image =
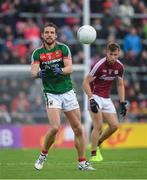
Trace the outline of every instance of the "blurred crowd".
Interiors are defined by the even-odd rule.
[[[76,35],[77,30],[83,23],[82,13],[84,0],[20,0],[0,0],[0,65],[9,65],[16,64],[25,65],[31,63],[31,55],[34,49],[41,45],[40,29],[45,22],[51,21],[57,24],[59,28],[59,33],[58,40],[64,42],[70,46],[72,53],[74,64],[83,64],[84,60],[84,54],[81,45],[78,43]],[[90,0],[91,18],[91,25],[97,30],[97,40],[91,47],[91,65],[105,55],[106,48],[105,46],[108,41],[118,41],[120,44],[122,49],[120,58],[126,67],[145,69],[147,66],[147,0]],[[35,92],[35,89],[41,86],[29,80],[23,79],[21,81],[10,78],[0,78],[0,121],[9,123],[12,122],[26,122],[31,123],[36,122],[40,122],[40,111],[43,116],[43,122],[46,122],[46,115],[42,95],[40,95],[40,91]],[[147,71],[128,71],[126,73],[125,87],[126,85],[126,98],[130,103],[129,108],[128,121],[135,122],[147,122]],[[116,94],[116,89],[112,88],[112,94]],[[118,101],[115,101],[116,107],[119,109]]]

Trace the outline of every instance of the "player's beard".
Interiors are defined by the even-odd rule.
[[[44,44],[49,45],[47,46],[52,46],[50,45],[54,44],[55,40],[54,41],[51,37],[50,40],[44,40],[46,39],[43,40]]]
[[[115,62],[115,60],[110,60],[109,59],[108,64],[113,65]]]

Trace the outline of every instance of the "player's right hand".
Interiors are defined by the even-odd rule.
[[[37,77],[39,78],[44,79],[48,76],[46,76],[46,71],[47,70],[43,69],[39,71],[38,70]]]
[[[90,107],[91,111],[94,113],[98,113],[99,111],[99,105],[98,104],[93,97],[89,99]]]

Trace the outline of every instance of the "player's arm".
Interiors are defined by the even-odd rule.
[[[31,72],[32,78],[41,78],[42,79],[47,78],[46,74],[45,69],[43,69],[39,70],[40,66],[40,56],[37,50],[35,50],[32,55],[31,60],[32,64],[31,62]]]
[[[32,63],[31,66],[31,72],[32,78],[38,78],[39,66],[39,62],[38,64],[36,63]]]
[[[83,83],[82,86],[89,99],[93,96],[93,94],[91,90],[90,83],[96,78],[89,74],[88,74],[84,80],[83,79]]]
[[[97,102],[95,100],[93,96],[93,94],[91,90],[90,83],[96,78],[94,77],[90,74],[88,74],[84,80],[82,86],[88,97],[91,111],[94,113],[98,113],[99,111],[99,106]]]
[[[125,102],[125,92],[124,83],[124,79],[122,77],[118,77],[117,80],[117,87],[118,95],[120,102]]]
[[[122,77],[118,77],[117,82],[117,86],[118,94],[120,102],[120,115],[123,117],[125,117],[127,112],[127,102],[125,100],[125,94],[124,79]]]
[[[72,72],[72,59],[68,57],[64,57],[66,58],[63,58],[64,64],[64,68],[62,68],[63,75],[64,74],[71,74]]]

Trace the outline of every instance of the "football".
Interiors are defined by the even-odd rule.
[[[84,25],[80,27],[77,32],[77,37],[79,42],[83,44],[90,44],[94,42],[96,38],[97,34],[96,31],[92,26],[88,25]]]

